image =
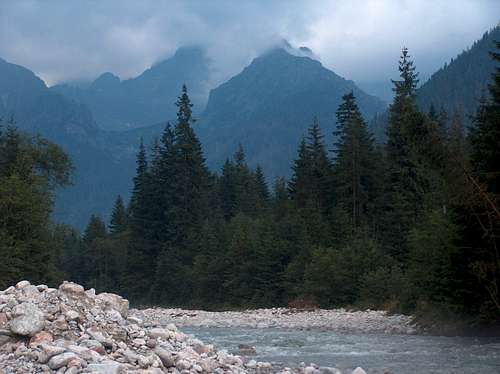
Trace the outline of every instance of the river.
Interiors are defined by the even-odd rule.
[[[229,328],[183,327],[183,331],[219,348],[237,353],[239,344],[247,344],[255,346],[257,353],[256,360],[279,363],[283,366],[298,367],[302,362],[339,368],[343,373],[350,373],[353,368],[361,366],[370,374],[383,374],[387,372],[395,374],[473,374],[483,374],[500,373],[500,338],[445,337],[416,335],[400,335],[369,333],[338,333],[319,329],[297,330],[278,328],[267,328],[263,329],[230,327]]]

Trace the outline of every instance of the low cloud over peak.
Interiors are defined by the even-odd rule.
[[[257,55],[286,39],[293,45],[306,46],[312,50],[297,49],[306,55],[313,53],[320,57],[323,64],[349,79],[368,82],[388,80],[394,76],[400,47],[404,44],[409,47],[423,76],[427,76],[478,38],[485,31],[497,24],[500,11],[500,2],[493,0],[440,0],[432,1],[370,0],[268,1],[236,2],[231,0],[203,1],[172,0],[167,2],[148,0],[69,1],[1,0],[0,5],[0,56],[12,62],[26,66],[36,72],[50,85],[66,81],[94,79],[103,72],[110,71],[124,79],[137,75],[155,63],[173,55],[178,47],[197,45],[204,47],[213,64],[215,84],[238,72]]]

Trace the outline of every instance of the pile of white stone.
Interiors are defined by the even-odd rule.
[[[162,327],[151,320],[147,325],[139,318],[129,314],[129,302],[118,295],[103,293],[97,295],[93,289],[85,291],[83,287],[75,283],[65,282],[57,289],[41,285],[35,286],[23,280],[16,285],[0,292],[0,374],[25,373],[63,373],[67,374],[84,373],[110,374],[129,373],[179,373],[183,374],[216,373],[268,373],[276,371],[271,364],[245,360],[215,348],[181,332],[172,323]]]
[[[180,327],[214,327],[271,328],[304,329],[323,329],[341,332],[398,334],[417,334],[418,329],[414,322],[413,317],[399,314],[389,314],[384,311],[371,310],[359,311],[349,311],[345,309],[338,309],[328,310],[324,309],[308,310],[298,310],[286,308],[276,308],[239,311],[211,312],[195,310],[151,308],[135,312],[140,314],[142,319],[146,321],[158,321],[163,324],[174,323]]]
[[[27,281],[21,281],[17,285],[0,292],[0,374],[52,373],[69,374],[85,373],[106,374],[120,374],[124,373],[151,374],[171,373],[176,374],[192,374],[213,373],[218,374],[241,373],[264,374],[270,373],[289,374],[342,374],[338,369],[304,364],[297,368],[278,368],[269,363],[230,354],[224,350],[219,350],[179,331],[171,321],[153,320],[150,312],[129,311],[129,302],[118,295],[106,293],[96,294],[93,289],[85,291],[83,287],[75,283],[65,282],[56,289],[41,285],[36,286]],[[366,374],[362,368],[356,368],[352,374]]]

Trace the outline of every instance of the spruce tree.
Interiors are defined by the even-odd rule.
[[[475,218],[466,222],[467,231],[463,241],[474,249],[471,260],[471,266],[474,274],[480,282],[484,301],[482,303],[482,313],[488,318],[500,315],[500,309],[500,255],[498,249],[500,245],[499,239],[500,235],[500,106],[500,66],[497,66],[492,82],[489,86],[489,98],[481,102],[470,132],[471,154],[470,160],[472,173],[466,176],[467,186],[466,206],[468,207],[468,214]],[[500,62],[500,42],[496,42],[497,51],[491,53],[492,58],[498,63]]]
[[[222,170],[222,174],[219,181],[219,190],[220,196],[221,206],[225,219],[228,220],[236,214],[237,210],[237,200],[235,174],[235,167],[233,162],[227,159],[223,166]]]
[[[263,170],[260,165],[257,165],[254,175],[255,181],[255,191],[257,195],[258,203],[259,207],[264,208],[268,204],[270,197],[269,189],[266,180]]]
[[[400,80],[393,81],[395,96],[390,108],[389,126],[387,132],[388,138],[386,146],[388,169],[386,185],[383,221],[382,227],[384,232],[382,236],[387,252],[400,260],[404,260],[408,250],[407,238],[410,228],[417,222],[420,209],[422,205],[422,198],[415,150],[418,128],[421,123],[422,117],[418,111],[415,98],[418,79],[413,62],[410,58],[407,48],[403,48],[399,64]]]
[[[374,211],[373,203],[376,197],[377,189],[376,183],[377,157],[374,147],[372,137],[360,112],[352,92],[343,96],[343,101],[339,107],[338,113],[337,132],[339,139],[336,145],[336,158],[334,164],[334,173],[335,197],[337,209],[343,209],[350,220],[350,230],[352,234],[360,228],[372,222]]]
[[[124,204],[122,197],[119,195],[116,200],[113,209],[111,217],[109,226],[109,230],[111,234],[116,234],[124,232],[127,228],[128,222],[128,215],[127,210]]]
[[[130,236],[129,248],[128,249],[126,278],[124,281],[127,285],[127,296],[139,302],[143,302],[147,301],[151,284],[152,284],[154,275],[151,270],[154,266],[158,252],[158,244],[154,237],[154,216],[152,207],[156,204],[152,190],[152,180],[149,168],[146,151],[142,138],[141,139],[136,164],[136,174],[133,180],[134,184],[130,201],[130,214],[129,218]]]
[[[106,238],[107,234],[106,226],[103,220],[98,216],[92,215],[82,237],[84,255],[83,260],[85,285],[99,290],[103,290],[103,278],[105,274],[106,266],[106,258],[108,254],[103,252],[101,244],[102,240]]]
[[[336,112],[336,129],[333,133],[336,140],[335,144],[334,142],[335,147],[332,151],[337,154],[339,146],[343,143],[345,134],[345,128],[352,120],[360,115],[359,109],[356,102],[355,97],[352,91],[342,96],[342,101],[338,108]]]
[[[311,166],[310,155],[305,138],[302,138],[298,148],[298,154],[292,167],[293,174],[288,184],[289,193],[291,198],[298,207],[305,207],[309,196],[309,186],[311,175]]]
[[[321,132],[320,126],[317,118],[315,117],[312,124],[308,130],[307,146],[311,164],[310,169],[311,177],[309,194],[312,201],[312,206],[316,207],[321,213],[327,213],[331,207],[331,202],[332,194],[331,183],[332,168],[324,141],[324,137]]]
[[[169,156],[168,175],[170,180],[168,190],[168,204],[165,214],[165,238],[156,268],[155,280],[153,290],[154,297],[157,302],[166,303],[186,299],[191,292],[191,285],[189,281],[189,270],[196,254],[193,249],[197,238],[197,230],[207,218],[209,213],[211,186],[210,174],[206,166],[201,145],[192,127],[195,121],[192,115],[192,106],[185,84],[176,104],[178,108],[177,121],[172,132],[167,131],[165,135],[164,148]],[[173,290],[167,296],[164,292],[165,289]]]
[[[500,67],[496,66],[496,72],[493,76],[493,81],[489,86],[489,92],[490,96],[489,100],[481,102],[474,120],[473,125],[470,130],[471,154],[471,161],[474,171],[478,178],[486,184],[487,190],[496,195],[500,195],[500,169],[499,165],[500,153]],[[492,52],[491,54],[493,59],[498,62],[500,61],[500,52]],[[497,42],[497,48],[500,49],[500,42]]]
[[[192,125],[195,121],[192,115],[192,106],[185,84],[182,89],[182,93],[176,104],[178,108],[177,121],[174,130],[174,139],[172,167],[172,205],[169,210],[169,218],[171,223],[170,230],[172,237],[172,244],[183,246],[188,229],[201,223],[208,213],[209,178],[209,173],[205,163],[201,144],[194,132]]]

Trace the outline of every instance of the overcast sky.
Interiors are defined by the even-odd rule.
[[[25,66],[34,71],[50,85],[64,81],[94,78],[102,72],[111,71],[123,78],[135,76],[155,62],[172,55],[178,46],[198,44],[206,47],[217,72],[216,76],[219,81],[240,71],[251,59],[283,38],[297,46],[305,45],[311,48],[324,65],[345,77],[359,82],[386,81],[394,77],[399,51],[404,44],[409,48],[423,77],[427,76],[479,38],[485,31],[498,24],[500,17],[500,0],[257,0],[253,1],[235,0],[115,0],[0,0],[0,57]]]

